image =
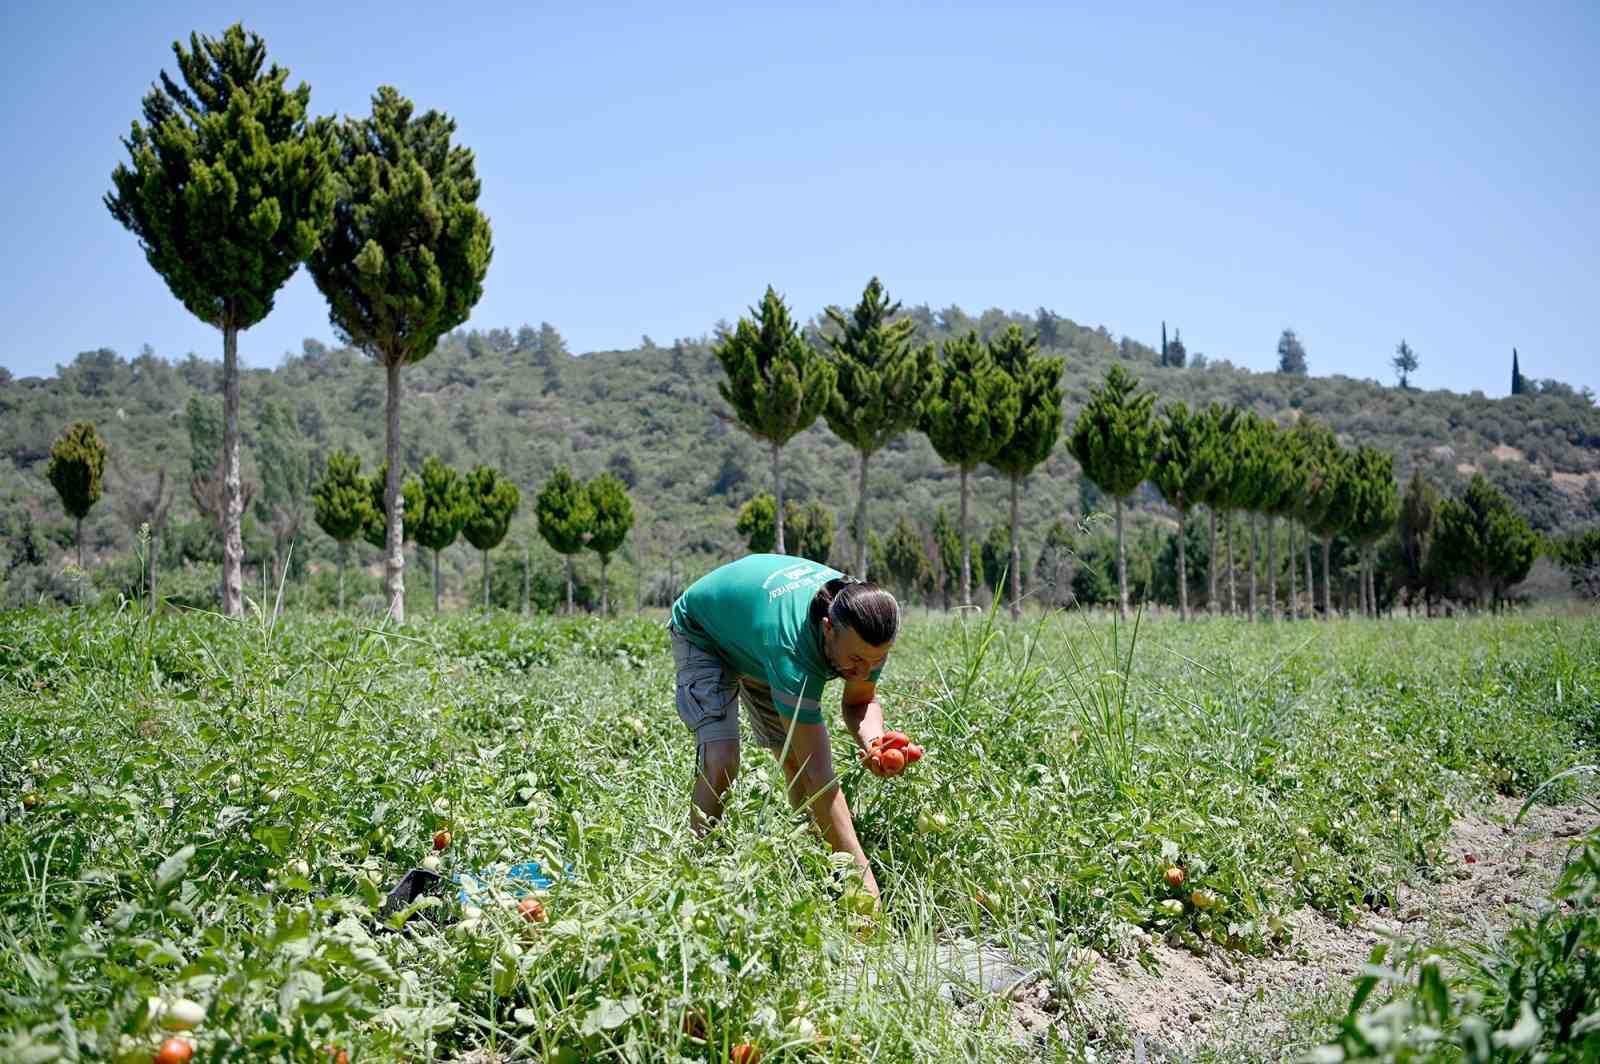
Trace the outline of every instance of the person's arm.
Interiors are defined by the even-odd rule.
[[[872,741],[882,736],[885,731],[881,706],[876,697],[876,683],[870,680],[845,681],[841,701],[841,709],[845,725],[858,746],[864,753]]]

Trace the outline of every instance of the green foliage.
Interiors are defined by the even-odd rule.
[[[420,545],[435,551],[442,550],[455,542],[473,511],[473,499],[467,483],[459,473],[436,455],[429,455],[424,461],[420,480],[423,499],[420,513],[415,515],[407,508],[404,524],[407,533]]]
[[[322,475],[313,488],[314,519],[320,528],[337,543],[346,543],[369,523],[371,504],[370,486],[361,473],[361,458],[353,453],[337,449],[328,456]]]
[[[924,551],[920,533],[905,515],[901,513],[893,530],[883,545],[883,561],[888,580],[902,603],[909,601],[910,595],[924,580],[929,571],[929,563]]]
[[[1012,436],[1021,404],[1015,380],[996,363],[991,347],[979,340],[975,331],[944,342],[935,389],[931,391],[924,406],[921,426],[939,457],[967,472],[995,457]]]
[[[1165,406],[1157,423],[1158,437],[1153,459],[1150,479],[1167,503],[1182,513],[1206,498],[1214,479],[1222,467],[1217,456],[1216,422],[1202,413],[1192,414],[1182,401],[1176,401]]]
[[[995,468],[1013,479],[1026,477],[1052,454],[1059,439],[1063,420],[1062,395],[1060,383],[1065,361],[1062,357],[1040,357],[1036,338],[1026,336],[1020,326],[1011,324],[988,344],[993,363],[1010,378],[1016,391],[1018,408],[1014,429],[1006,441],[988,461]]]
[[[829,560],[834,539],[835,515],[831,508],[816,498],[803,504],[790,499],[785,502],[785,518],[787,543],[791,552],[815,562],[826,564]]]
[[[1280,336],[1277,348],[1279,373],[1304,376],[1308,373],[1308,365],[1305,348],[1293,329],[1285,328]]]
[[[745,502],[739,509],[735,527],[737,533],[747,541],[748,550],[752,553],[771,553],[776,547],[776,505],[774,496],[769,493],[761,493]]]
[[[385,503],[387,476],[387,463],[379,468],[367,482],[369,503],[362,530],[363,538],[373,546],[383,550],[386,546],[387,514]],[[420,478],[413,474],[402,478],[401,497],[404,507],[402,521],[403,542],[416,542],[416,529],[423,518],[426,507],[426,498]]]
[[[520,505],[520,493],[517,485],[496,468],[486,465],[478,465],[467,475],[466,484],[470,503],[468,515],[462,530],[467,541],[476,549],[482,551],[492,550],[501,544]]]
[[[1124,499],[1149,476],[1157,444],[1157,434],[1151,412],[1155,397],[1153,393],[1137,391],[1138,381],[1119,365],[1112,365],[1101,386],[1091,391],[1088,403],[1075,420],[1067,447],[1081,467],[1085,476],[1114,498]]]
[[[1411,349],[1406,341],[1402,339],[1391,362],[1397,376],[1400,389],[1409,389],[1409,376],[1419,368],[1419,361],[1413,349]]]
[[[1401,585],[1407,590],[1432,597],[1438,593],[1432,561],[1432,548],[1441,499],[1437,488],[1419,468],[1413,472],[1400,505],[1396,526]]]
[[[609,562],[611,555],[620,548],[634,521],[632,504],[626,489],[620,480],[609,473],[603,473],[590,481],[587,487],[593,516],[587,547],[600,555],[603,563]]]
[[[556,468],[539,491],[536,501],[536,509],[539,533],[556,553],[570,556],[584,549],[595,522],[595,512],[588,489],[573,476],[569,467],[563,465]]]
[[[994,524],[989,530],[980,545],[975,542],[977,548],[978,564],[975,568],[981,568],[983,583],[998,596],[1003,589],[999,581],[1008,579],[1011,543],[1009,526],[1005,524]],[[1026,551],[1022,551],[1022,572],[1026,574],[1028,558]]]
[[[827,358],[836,374],[835,390],[824,413],[833,433],[860,452],[870,456],[900,434],[919,425],[927,399],[938,382],[938,368],[933,345],[914,343],[914,320],[896,316],[901,304],[891,303],[881,282],[875,277],[868,282],[861,299],[849,316],[837,307],[827,307],[827,317],[838,332],[827,337]]]
[[[418,362],[434,350],[441,335],[465,320],[479,298],[492,254],[489,222],[476,205],[481,189],[471,150],[450,143],[456,123],[441,112],[431,110],[416,118],[412,102],[385,85],[373,95],[371,116],[347,119],[334,130],[333,141],[338,193],[332,228],[308,260],[313,280],[330,305],[330,319],[340,336],[388,366]]]
[[[1355,498],[1347,505],[1352,517],[1343,531],[1363,547],[1371,544],[1394,527],[1399,508],[1399,500],[1393,473],[1393,457],[1363,445],[1353,454],[1349,468],[1349,475],[1343,482],[1344,490],[1354,492]]]
[[[1538,552],[1538,539],[1526,520],[1511,507],[1504,494],[1477,473],[1460,497],[1448,499],[1440,507],[1432,546],[1441,573],[1448,582],[1465,584],[1484,605],[1497,602],[1509,587],[1525,578]]]
[[[92,423],[78,422],[66,428],[51,447],[46,476],[58,495],[66,514],[80,522],[100,499],[107,454],[106,444]]]
[[[152,89],[143,100],[144,123],[135,121],[123,142],[130,159],[116,166],[105,204],[115,218],[138,237],[147,259],[178,300],[200,320],[224,329],[247,329],[269,314],[276,293],[315,248],[332,221],[333,195],[327,134],[320,123],[308,124],[309,85],[286,90],[288,71],[274,64],[267,68],[264,41],[235,23],[216,39],[192,33],[189,48],[173,43],[181,84],[162,71],[160,89]]]
[[[1586,598],[1600,598],[1600,527],[1594,527],[1562,538],[1556,541],[1553,547],[1553,555],[1560,564],[1567,569],[1574,590]]]
[[[1414,947],[1395,968],[1386,965],[1389,944],[1376,945],[1360,977],[1336,1039],[1308,1060],[1336,1062],[1507,1064],[1514,1061],[1585,1062],[1600,1058],[1600,856],[1600,835],[1591,832],[1562,871],[1551,901],[1536,918],[1521,920],[1498,946],[1425,951]]]
[[[732,406],[741,423],[756,437],[781,447],[816,420],[832,396],[835,380],[834,368],[801,337],[782,298],[769,285],[759,309],[751,308],[752,318],[741,317],[734,330],[712,349],[728,379],[717,383],[720,395]]]

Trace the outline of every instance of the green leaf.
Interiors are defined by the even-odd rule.
[[[1495,1032],[1491,1039],[1494,1047],[1517,1051],[1524,1051],[1537,1047],[1543,1029],[1529,1002],[1525,1000],[1521,1003],[1519,1018],[1516,1024],[1508,1030]]]
[[[164,860],[158,867],[155,884],[155,890],[158,895],[163,893],[186,875],[189,864],[195,853],[195,847],[191,844],[183,847],[178,851]]]
[[[604,998],[586,1014],[579,1032],[586,1037],[604,1031],[613,1030],[624,1025],[641,1011],[642,1006],[638,998],[630,995],[620,1000]]]

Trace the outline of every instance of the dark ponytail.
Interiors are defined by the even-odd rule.
[[[837,578],[829,581],[817,590],[810,606],[809,619],[817,625],[825,617],[830,619],[834,627],[852,630],[869,646],[878,647],[892,642],[898,632],[899,610],[897,601],[888,590],[874,583],[857,581],[847,578]]]

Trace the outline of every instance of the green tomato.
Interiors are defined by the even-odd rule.
[[[1175,918],[1181,918],[1184,913],[1184,906],[1182,901],[1175,899],[1165,899],[1158,904],[1162,915]]]

